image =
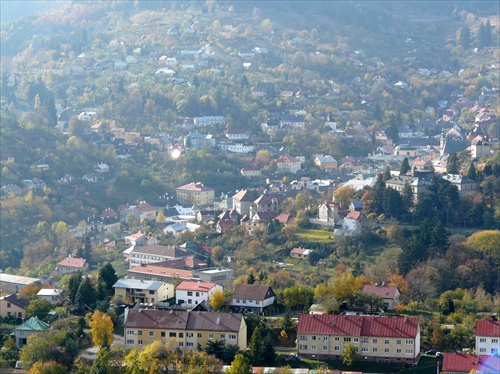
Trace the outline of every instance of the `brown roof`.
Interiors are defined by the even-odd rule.
[[[184,251],[178,247],[174,246],[150,245],[144,246],[136,246],[131,252],[138,253],[144,253],[156,255],[162,255],[170,257],[178,258],[187,256],[187,252]]]
[[[397,291],[398,290],[396,286],[390,286],[368,285],[364,285],[363,290],[363,292],[368,293],[373,293],[382,298],[383,299],[394,299],[395,296]]]
[[[223,313],[179,311],[167,310],[139,309],[130,309],[124,328],[162,329],[170,330],[207,331],[215,331],[238,332],[240,328],[243,317],[241,314]]]
[[[257,199],[258,195],[258,191],[254,190],[241,190],[231,198],[235,199],[233,200],[252,202]]]
[[[265,285],[245,284],[238,284],[235,288],[233,295],[233,299],[259,300],[264,300],[273,296],[276,296],[270,286]]]
[[[140,202],[134,209],[134,210],[141,213],[155,211],[155,208],[148,203],[146,202]]]
[[[86,262],[86,259],[75,257],[68,257],[61,261],[56,265],[61,266],[65,266],[79,268],[83,268]]]
[[[17,297],[17,295],[13,294],[2,297],[0,297],[0,300],[5,300],[5,301],[14,305],[20,308],[25,309],[26,309],[29,304],[29,303],[27,300]]]
[[[281,163],[296,163],[301,161],[292,156],[286,154],[280,157],[281,158],[276,159],[276,162]]]
[[[152,279],[157,277],[161,277],[178,278],[188,280],[192,279],[192,271],[160,266],[156,263],[155,264],[141,265],[133,267],[127,270],[127,275],[132,276],[135,274],[139,274],[146,275]]]
[[[198,259],[193,256],[186,257],[177,259],[164,261],[156,263],[154,264],[157,266],[173,268],[179,269],[190,268],[205,268],[208,266],[206,262]]]
[[[291,216],[290,215],[285,213],[280,213],[275,219],[279,221],[280,223],[285,224],[289,222],[291,218]]]
[[[298,334],[302,333],[307,334],[329,335],[375,337],[389,337],[416,338],[419,324],[417,318],[397,317],[359,316],[331,315],[323,315],[301,314],[298,326]]]

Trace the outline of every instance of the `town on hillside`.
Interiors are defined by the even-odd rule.
[[[454,2],[352,1],[310,2],[211,1],[57,2],[42,0],[28,4],[9,0],[1,2],[0,260],[0,372],[51,373],[305,373],[500,374],[500,68],[500,14],[496,2],[464,0]]]

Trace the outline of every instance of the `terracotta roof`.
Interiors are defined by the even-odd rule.
[[[356,220],[359,219],[359,218],[361,214],[359,211],[354,211],[347,214],[346,218],[351,218]]]
[[[141,203],[137,205],[134,209],[136,211],[141,213],[146,212],[154,211],[156,209],[148,203],[146,202],[141,202]]]
[[[468,373],[473,369],[484,374],[496,374],[500,373],[500,357],[491,355],[481,355],[477,356],[472,354],[446,353],[444,355],[442,369],[443,372]]]
[[[205,268],[208,266],[206,262],[198,259],[193,256],[189,256],[183,258],[171,260],[164,261],[155,263],[156,266],[160,266],[180,269],[185,268]]]
[[[242,201],[248,201],[253,202],[258,196],[258,192],[254,190],[242,190],[233,196],[231,197],[235,200]]]
[[[177,190],[182,190],[197,191],[201,192],[202,191],[213,191],[213,189],[205,186],[201,183],[197,182],[199,183],[191,183],[178,187]]]
[[[207,331],[216,331],[239,332],[243,316],[240,314],[201,312],[143,309],[130,309],[124,328],[161,329],[170,330]]]
[[[238,284],[235,288],[233,295],[233,299],[259,300],[264,300],[271,297],[275,295],[273,291],[270,286],[265,285],[245,284]]]
[[[111,208],[107,208],[101,213],[100,218],[118,218],[119,216],[117,212],[113,209]]]
[[[413,338],[417,335],[419,323],[417,318],[389,317],[367,316],[324,315],[319,315],[301,314],[298,326],[298,333],[325,335],[329,335],[375,337],[390,337]]]
[[[285,213],[282,213],[275,217],[276,221],[277,219],[280,223],[284,224],[288,223],[290,221],[291,217],[290,215]]]
[[[363,290],[363,292],[368,293],[373,293],[375,294],[383,299],[394,299],[395,295],[396,295],[397,287],[393,286],[389,286],[369,285],[364,285]]]
[[[311,249],[299,248],[295,248],[289,253],[292,254],[298,254],[303,255],[307,254],[307,255],[311,253],[312,251]]]
[[[301,161],[292,156],[288,155],[284,155],[277,159],[276,158],[276,162],[279,163],[296,163]]]
[[[175,290],[195,291],[204,292],[208,292],[217,285],[216,284],[216,283],[205,282],[189,281],[184,281],[178,285]]]
[[[477,321],[476,328],[476,336],[477,336],[500,337],[500,321],[484,320],[479,320],[481,321]]]
[[[83,268],[86,262],[86,259],[75,257],[68,257],[64,259],[57,264],[59,266],[66,266],[78,268]]]
[[[132,240],[136,240],[141,238],[145,236],[145,234],[139,232],[134,234],[133,234],[126,237],[125,238],[125,239]]]

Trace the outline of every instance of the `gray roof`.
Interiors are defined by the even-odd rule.
[[[476,182],[473,180],[458,174],[449,174],[442,176],[442,178],[454,184],[474,183]]]
[[[113,288],[127,288],[136,289],[153,290],[151,291],[158,290],[165,282],[157,281],[153,281],[133,279],[126,279],[122,278],[117,281],[113,286]]]
[[[139,309],[131,309],[128,314],[125,324],[125,328],[163,329],[168,330],[209,331],[234,332],[239,332],[243,317],[241,314],[223,313],[179,311],[169,310]]]
[[[135,246],[132,252],[135,253],[140,253],[156,255],[161,255],[171,257],[176,257],[174,258],[180,257],[187,256],[187,253],[178,247],[172,246],[150,245],[144,246]]]
[[[238,284],[235,288],[233,295],[233,299],[260,300],[264,300],[273,296],[276,296],[270,286],[265,285],[245,284]]]

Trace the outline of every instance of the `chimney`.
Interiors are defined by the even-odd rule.
[[[406,324],[407,320],[407,316],[404,317],[404,321]]]
[[[394,328],[398,327],[397,326],[397,320],[398,319],[394,318]]]
[[[197,281],[197,287],[200,287],[201,283],[201,281]]]
[[[216,324],[220,324],[220,316],[217,316]]]
[[[332,326],[335,326],[335,318],[336,317],[332,316],[332,321],[331,319]]]

